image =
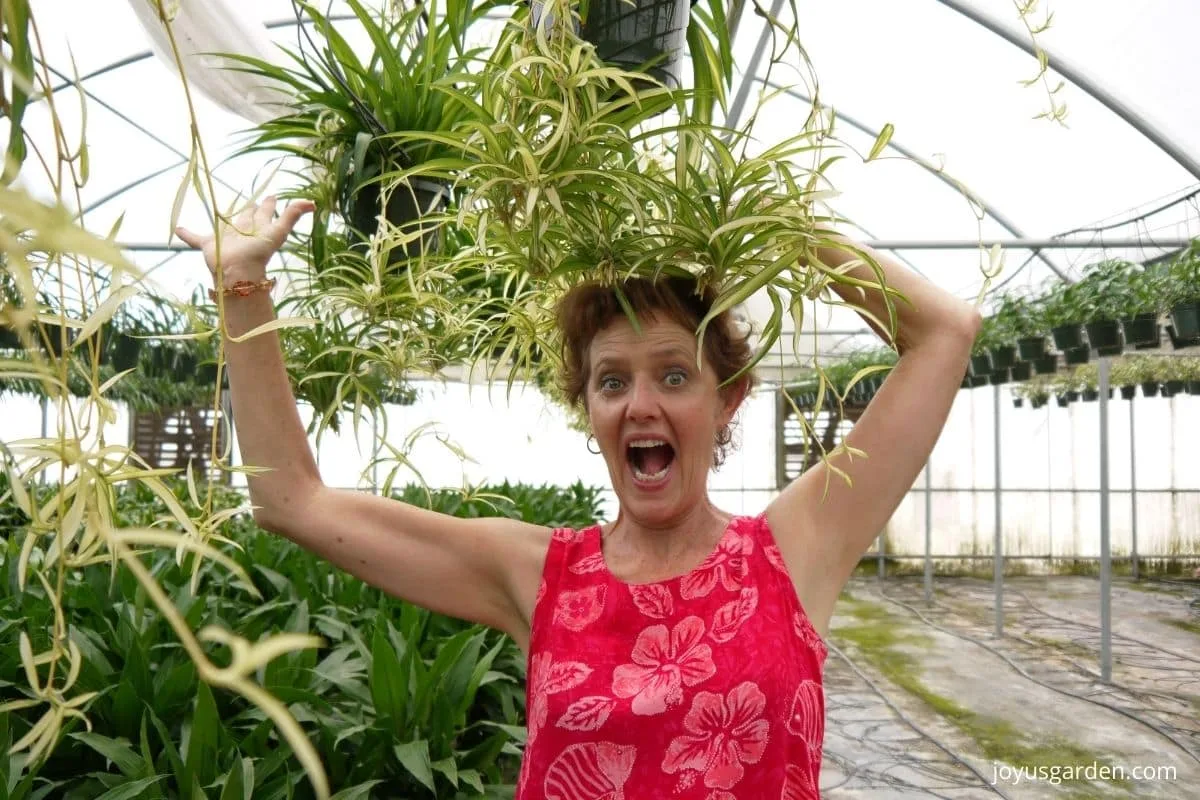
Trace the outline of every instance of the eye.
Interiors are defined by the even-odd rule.
[[[668,373],[665,380],[669,386],[678,387],[683,385],[687,379],[687,375],[685,371],[676,369],[669,372]]]
[[[605,376],[600,379],[599,384],[600,390],[606,392],[617,391],[620,387],[621,383],[619,379],[613,376]]]

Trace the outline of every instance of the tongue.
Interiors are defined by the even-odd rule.
[[[659,472],[670,463],[672,456],[669,446],[660,445],[650,448],[646,448],[642,449],[641,465],[641,470],[644,474],[653,475]]]

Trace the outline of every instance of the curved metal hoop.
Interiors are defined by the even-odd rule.
[[[592,445],[595,441],[594,435],[589,435],[587,441],[587,446],[588,452],[599,456],[602,452],[599,448],[597,443],[597,449],[593,450]]]

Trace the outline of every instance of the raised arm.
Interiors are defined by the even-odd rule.
[[[817,256],[828,267],[841,268],[851,276],[878,283],[875,272],[851,251],[855,248],[871,254],[883,271],[885,285],[903,295],[909,302],[896,301],[898,361],[844,442],[848,449],[865,452],[865,457],[842,451],[796,478],[771,504],[766,514],[807,611],[819,631],[825,633],[836,599],[858,562],[886,524],[922,469],[942,430],[963,377],[981,319],[976,307],[947,293],[890,258],[844,240],[848,247],[822,249]],[[883,293],[835,284],[837,293],[885,322],[889,319]],[[850,483],[830,469],[829,463],[845,473]]]
[[[551,530],[507,519],[459,519],[366,493],[334,489],[323,485],[287,376],[278,335],[273,330],[238,342],[233,340],[277,318],[270,294],[261,291],[225,298],[226,352],[234,419],[243,463],[267,470],[247,478],[256,522],[263,528],[282,535],[380,589],[431,610],[503,630],[525,647],[534,599]],[[313,208],[309,203],[292,203],[276,218],[274,197],[244,210],[223,233],[221,248],[225,287],[236,281],[262,281],[268,263],[299,219]],[[176,233],[185,243],[203,250],[210,269],[215,270],[215,239],[180,229]]]

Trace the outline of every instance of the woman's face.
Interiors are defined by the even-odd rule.
[[[717,430],[730,421],[741,399],[737,391],[718,392],[715,370],[706,360],[702,370],[696,366],[696,339],[691,332],[670,320],[642,319],[640,336],[623,316],[596,335],[589,349],[590,372],[586,393],[592,430],[606,460],[612,484],[624,510],[646,525],[667,524],[696,508],[705,495]]]

